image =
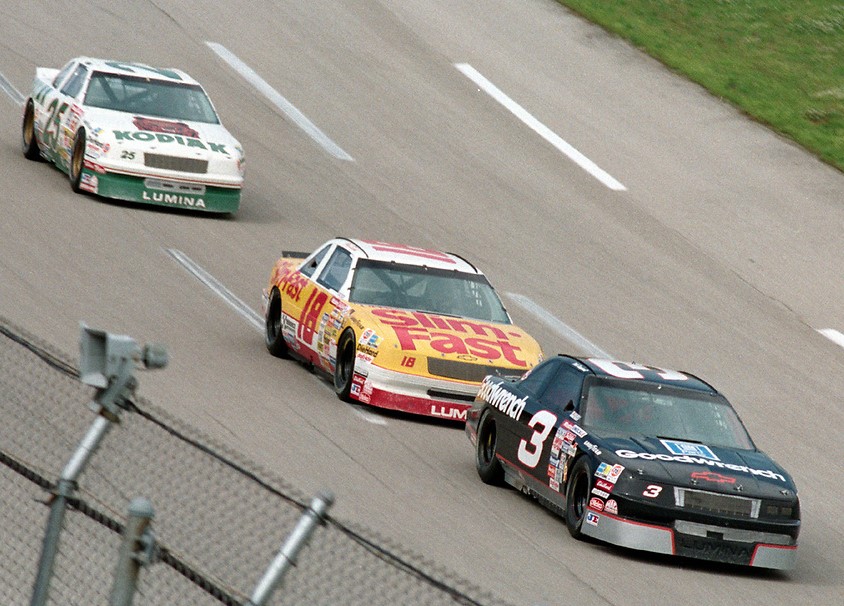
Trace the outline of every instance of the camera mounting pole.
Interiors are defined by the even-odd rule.
[[[87,327],[84,323],[80,323],[80,381],[98,389],[90,406],[97,415],[92,425],[63,470],[50,499],[50,512],[31,603],[31,606],[44,606],[47,600],[55,557],[58,551],[59,540],[68,501],[76,491],[78,478],[113,425],[119,422],[119,411],[128,409],[128,401],[139,384],[133,374],[136,366],[149,369],[166,367],[168,360],[166,349],[159,345],[146,345],[143,349],[130,337],[123,335],[114,335]]]

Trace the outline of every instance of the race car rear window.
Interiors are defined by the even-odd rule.
[[[219,120],[210,101],[202,88],[197,85],[101,72],[95,72],[92,76],[85,97],[84,103],[89,106],[168,119],[218,124]]]
[[[359,259],[350,289],[350,301],[370,305],[378,305],[474,319],[509,325],[510,320],[499,298],[484,276],[434,268],[367,259]]]

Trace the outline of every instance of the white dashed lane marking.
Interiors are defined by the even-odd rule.
[[[465,63],[459,63],[454,66],[480,88],[508,110],[526,125],[583,169],[610,189],[617,191],[625,191],[626,187],[542,123],[521,106],[508,96],[470,65]]]
[[[354,159],[333,141],[288,100],[277,91],[251,68],[229,50],[218,43],[207,41],[208,47],[260,92],[328,153],[341,160],[354,161]]]
[[[817,333],[818,332],[841,347],[844,347],[844,334],[843,334],[837,330],[829,328],[825,329],[818,329]]]

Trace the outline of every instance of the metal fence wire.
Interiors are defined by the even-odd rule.
[[[141,398],[134,396],[117,429],[108,435],[81,476],[65,517],[49,592],[49,603],[64,606],[108,604],[129,501],[140,495],[149,499],[155,507],[153,530],[160,553],[158,562],[143,569],[133,605],[244,605],[308,504],[308,498],[289,484]],[[48,503],[59,474],[91,424],[94,413],[85,414],[95,391],[78,381],[78,370],[68,357],[0,316],[0,604],[11,606],[30,604],[48,515]],[[345,523],[329,515],[299,556],[296,566],[269,600],[268,604],[346,605],[353,606],[452,604],[508,606],[484,590],[366,528]]]

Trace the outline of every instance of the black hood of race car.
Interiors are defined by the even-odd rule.
[[[728,494],[782,499],[796,495],[796,487],[787,472],[762,451],[712,446],[677,439],[650,437],[615,437],[595,440],[603,450],[604,458],[609,462],[621,464],[635,477],[678,486]]]

